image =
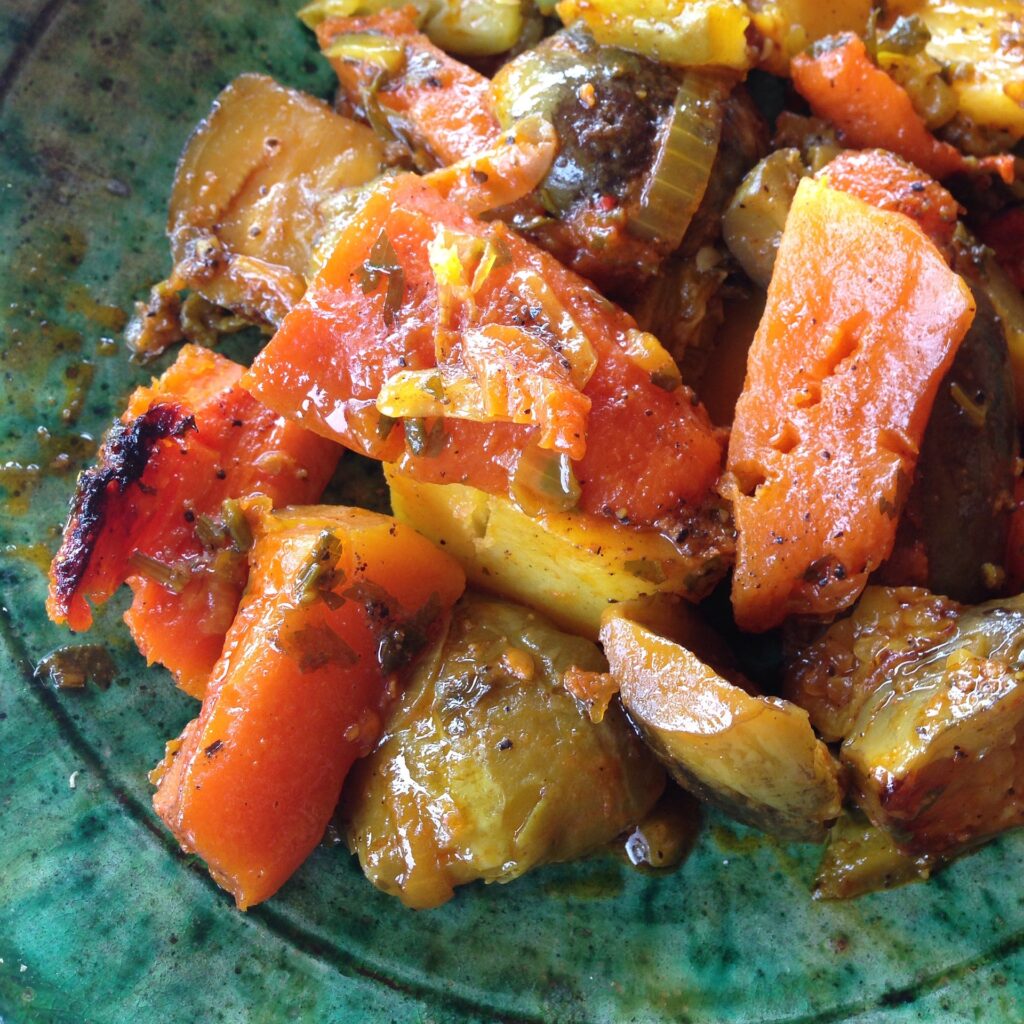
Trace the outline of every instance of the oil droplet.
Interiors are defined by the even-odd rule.
[[[126,313],[119,307],[98,302],[87,288],[79,283],[71,283],[67,287],[65,306],[69,312],[78,313],[106,331],[119,332],[123,329],[128,319]]]
[[[94,365],[84,360],[68,366],[64,372],[66,391],[65,403],[60,413],[62,421],[68,424],[74,423],[80,416],[94,376]]]
[[[108,689],[115,675],[116,667],[108,651],[99,645],[70,645],[56,649],[39,661],[34,670],[35,678],[48,678],[53,684],[62,689],[81,688],[91,679],[102,691]]]

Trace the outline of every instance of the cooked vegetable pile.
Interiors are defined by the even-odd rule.
[[[699,800],[786,841],[826,843],[816,895],[839,899],[915,879],[1024,819],[1024,494],[1018,457],[1024,398],[1024,20],[1017,0],[747,0],[315,0],[299,12],[339,79],[333,105],[252,73],[232,81],[187,142],[173,183],[168,226],[174,270],[139,307],[127,339],[138,362],[187,340],[163,374],[135,392],[79,484],[50,578],[49,617],[80,632],[123,582],[134,594],[125,622],[147,662],[162,664],[201,706],[152,773],[156,813],[244,909],[272,897],[334,824],[373,884],[415,908],[436,907],[471,880],[502,881],[615,844],[645,870],[672,869],[691,845]],[[393,514],[325,503],[339,458],[342,479],[361,458],[380,464]],[[213,351],[220,336],[256,324],[269,340],[247,368]]]

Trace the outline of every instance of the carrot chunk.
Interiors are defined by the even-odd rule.
[[[973,164],[951,145],[935,138],[914,108],[906,90],[872,62],[862,40],[853,34],[843,34],[818,43],[817,52],[799,54],[791,62],[792,79],[797,91],[807,100],[815,114],[830,121],[838,128],[844,143],[855,148],[877,148],[890,150],[911,161],[934,178],[941,179],[974,166],[997,173],[1008,183],[1013,181],[1013,156],[987,157]]]
[[[888,557],[936,391],[973,319],[974,303],[968,288],[915,223],[902,215],[876,209],[821,182],[805,179],[800,185],[784,230],[764,313],[748,357],[747,377],[736,411],[727,460],[738,534],[732,605],[741,628],[754,631],[770,628],[792,613],[833,614],[856,600],[870,572]]]
[[[350,765],[376,743],[384,709],[406,667],[429,642],[465,585],[462,571],[454,561],[414,531],[385,516],[359,509],[315,506],[273,512],[263,499],[245,504],[254,539],[250,557],[250,581],[200,711],[154,773],[156,810],[186,851],[202,856],[217,883],[232,893],[242,910],[267,899],[280,888],[319,842],[333,812]]]
[[[448,55],[415,29],[414,8],[399,9],[386,9],[366,17],[328,18],[316,28],[319,45],[336,72],[342,90],[354,107],[362,110],[369,101],[377,105],[381,113],[415,149],[425,150],[426,161],[446,166],[494,144],[501,130],[490,106],[490,80]],[[381,53],[361,61],[367,35]],[[391,40],[396,44],[391,50],[384,41]]]
[[[263,402],[314,431],[372,457],[399,463],[403,472],[427,482],[461,482],[495,494],[510,494],[525,453],[536,449],[573,460],[583,510],[645,524],[702,503],[720,472],[721,446],[708,417],[659,343],[584,281],[498,222],[482,222],[441,197],[426,180],[406,175],[375,191],[339,238],[336,249],[307,293],[254,363],[243,382]]]
[[[47,610],[52,620],[80,631],[92,626],[92,605],[103,604],[126,579],[135,596],[125,617],[136,643],[149,661],[167,666],[185,691],[201,698],[246,580],[244,554],[225,532],[219,519],[224,501],[261,493],[277,504],[316,500],[333,471],[340,449],[272,412],[238,385],[244,367],[206,349],[187,345],[160,379],[133,392],[124,415],[105,438],[97,466],[81,475],[62,543],[52,563]]]
[[[912,164],[885,150],[845,151],[827,164],[816,176],[831,187],[855,196],[878,209],[902,213],[915,221],[941,251],[951,243],[961,209],[951,194],[937,182]]]

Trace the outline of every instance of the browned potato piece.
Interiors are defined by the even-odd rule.
[[[911,856],[901,852],[889,833],[874,826],[862,814],[851,812],[842,815],[830,832],[815,881],[814,898],[826,900],[848,899],[871,892],[888,889],[913,881],[927,879],[939,862],[929,855]]]
[[[344,188],[361,185],[379,173],[383,147],[369,128],[336,114],[322,101],[282,86],[264,75],[244,74],[226,87],[191,137],[179,162],[171,196],[168,228],[176,271],[182,287],[194,288],[210,301],[258,320],[276,325],[304,292],[306,271],[316,235],[323,226],[320,201]]]
[[[600,636],[612,673],[620,685],[620,698],[632,721],[680,785],[744,822],[790,840],[820,841],[840,811],[841,796],[836,763],[823,743],[815,737],[806,712],[785,700],[751,695],[725,679],[690,650],[647,629],[613,608],[605,616]]]
[[[789,660],[784,692],[787,698],[808,711],[812,725],[826,742],[840,742],[850,733],[853,722],[866,701],[898,666],[916,658],[921,651],[955,633],[958,604],[944,597],[935,595],[921,588],[867,587],[852,615],[838,621],[817,641],[798,650]]]
[[[830,738],[845,737],[840,756],[850,772],[857,799],[874,824],[889,831],[904,854],[948,855],[1024,821],[1024,596],[966,608],[921,590],[869,588],[853,616],[835,625],[802,656],[789,693],[811,704],[814,720]]]

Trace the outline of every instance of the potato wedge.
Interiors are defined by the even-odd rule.
[[[620,699],[633,722],[679,784],[744,822],[791,841],[820,841],[840,811],[841,797],[837,765],[825,745],[814,736],[806,711],[784,700],[753,695],[731,683],[684,646],[658,635],[612,609],[605,615],[600,636],[613,675],[620,684]]]
[[[980,128],[1006,132],[1014,141],[1024,137],[1024,63],[1021,59],[1021,48],[1024,43],[1024,23],[1019,0],[894,0],[885,7],[888,22],[901,15],[918,15],[932,35],[925,49],[930,56],[952,68],[952,86],[958,97],[960,113]]]
[[[607,519],[578,512],[528,516],[508,500],[461,484],[438,485],[414,480],[385,465],[394,515],[439,545],[461,563],[472,584],[535,607],[564,628],[596,640],[602,615],[610,602],[629,601],[662,593],[679,594],[696,601],[706,595],[726,570],[729,558],[728,542],[718,524],[712,524],[704,537],[696,529],[678,546],[657,531],[629,528]]]
[[[169,224],[173,259],[184,286],[194,288],[210,301],[276,325],[305,290],[305,276],[316,234],[324,226],[318,203],[341,189],[364,184],[379,172],[384,147],[369,128],[336,114],[322,101],[282,86],[262,74],[241,75],[222,92],[189,141],[178,165],[170,203]]]

